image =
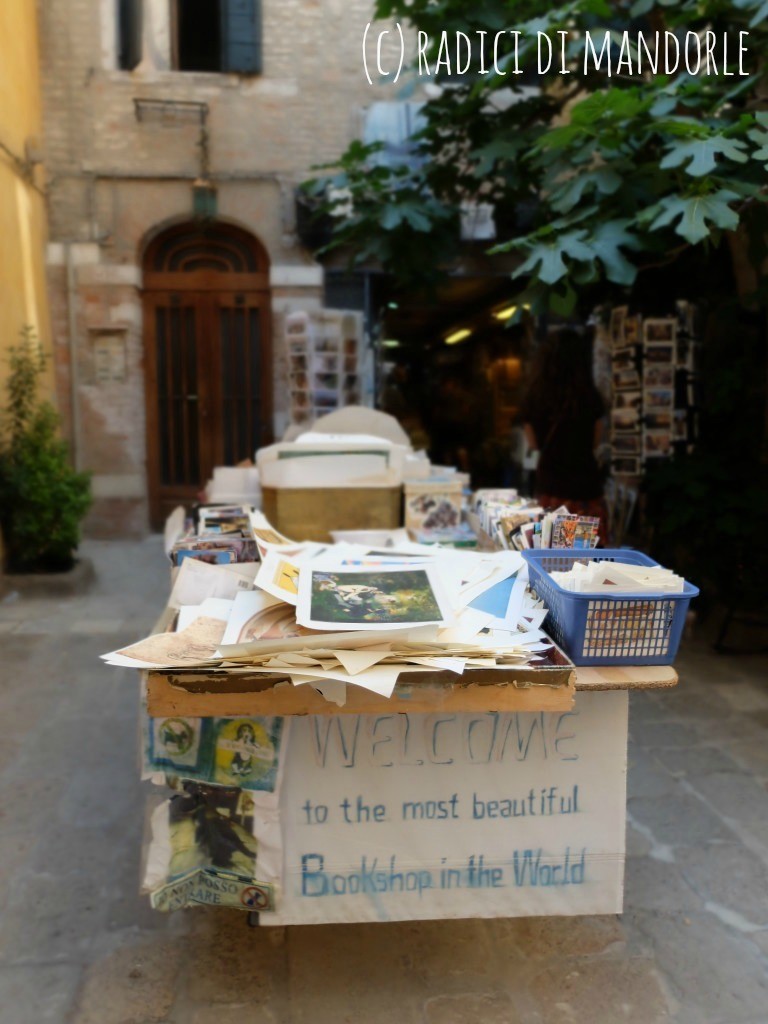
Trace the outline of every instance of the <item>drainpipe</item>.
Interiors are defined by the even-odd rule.
[[[69,343],[70,369],[70,395],[72,435],[71,440],[72,456],[74,467],[79,472],[81,468],[81,432],[79,394],[79,362],[77,348],[76,286],[75,269],[72,250],[72,243],[65,243],[66,265],[67,313]]]

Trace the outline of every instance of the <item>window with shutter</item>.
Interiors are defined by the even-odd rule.
[[[118,68],[122,70],[133,70],[140,62],[142,58],[142,0],[117,0],[118,56]]]
[[[187,71],[225,72],[252,75],[261,73],[262,63],[261,14],[261,0],[175,0],[175,62],[178,70]]]

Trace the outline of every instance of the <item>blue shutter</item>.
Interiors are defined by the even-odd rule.
[[[262,70],[261,0],[221,0],[222,44],[222,71],[246,74],[260,74]]]

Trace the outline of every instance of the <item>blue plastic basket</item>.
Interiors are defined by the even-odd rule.
[[[574,593],[563,589],[550,576],[551,571],[568,571],[576,561],[613,561],[636,565],[657,566],[657,562],[640,552],[621,549],[532,549],[521,552],[529,565],[530,586],[549,609],[545,628],[577,666],[640,665],[671,665],[677,653],[690,601],[700,590],[686,581],[682,594],[623,593],[621,597],[610,597],[603,593]]]

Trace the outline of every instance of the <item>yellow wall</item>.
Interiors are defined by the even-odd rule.
[[[41,109],[36,4],[31,0],[0,0],[0,397],[0,404],[4,404],[4,384],[7,374],[7,349],[18,341],[21,328],[28,324],[33,327],[45,351],[52,351],[45,274],[46,211],[42,190],[44,185],[43,168],[37,165],[30,179],[14,158],[24,162],[26,141],[33,138],[39,151],[42,142]],[[49,360],[45,383],[46,397],[54,400],[53,367]]]

